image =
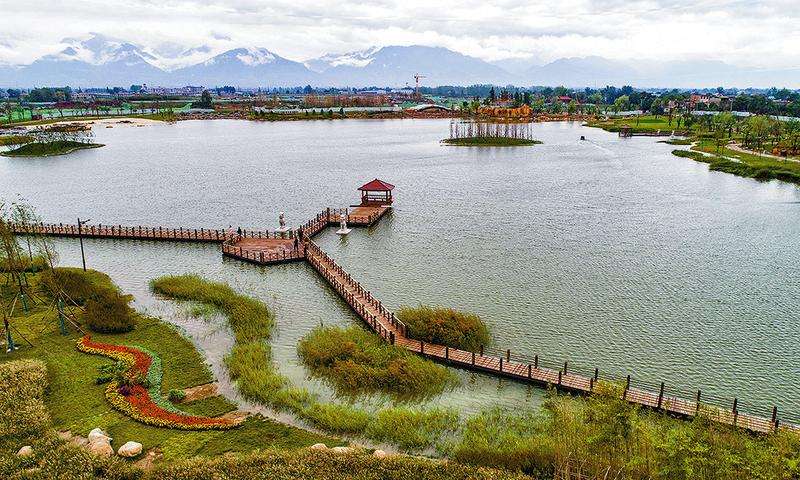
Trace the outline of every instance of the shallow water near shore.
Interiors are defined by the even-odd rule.
[[[342,207],[357,202],[357,186],[377,176],[397,185],[395,210],[372,229],[357,229],[343,239],[326,230],[316,241],[390,308],[427,302],[478,312],[491,328],[496,349],[510,349],[514,358],[539,356],[548,366],[570,362],[570,368],[624,376],[686,394],[702,388],[704,397],[739,398],[740,405],[767,416],[775,404],[781,412],[800,414],[799,313],[800,188],[777,182],[762,183],[708,170],[706,165],[670,155],[673,147],[649,138],[622,139],[611,133],[566,122],[533,125],[534,135],[543,145],[508,148],[463,148],[440,145],[448,130],[447,120],[406,120],[261,123],[223,120],[95,129],[95,140],[107,146],[60,157],[37,159],[0,158],[0,190],[7,199],[18,192],[36,206],[46,221],[74,223],[77,216],[91,218],[93,223],[221,228],[231,224],[246,228],[275,229],[278,212],[285,211],[289,224],[298,225],[324,207]],[[328,398],[333,394],[323,383],[308,379],[295,351],[298,338],[320,323],[341,325],[359,321],[335,294],[305,263],[260,268],[221,257],[217,246],[177,243],[87,240],[88,266],[108,272],[122,288],[136,295],[137,306],[180,325],[203,348],[227,390],[221,359],[230,347],[230,335],[218,319],[191,318],[172,303],[153,298],[146,284],[152,277],[193,271],[266,301],[277,314],[274,356],[284,374]],[[544,390],[461,371],[462,386],[429,401],[471,413],[487,406],[538,406]],[[78,241],[58,239],[63,265],[81,265]]]

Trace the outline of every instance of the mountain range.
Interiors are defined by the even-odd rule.
[[[537,63],[532,59],[513,59],[489,62],[444,48],[415,45],[374,47],[368,49],[340,54],[329,54],[302,62],[287,59],[264,48],[251,47],[237,48],[215,55],[210,47],[204,46],[173,52],[166,56],[132,43],[93,33],[88,39],[70,38],[62,40],[63,50],[44,56],[27,65],[0,65],[0,87],[62,86],[85,87],[127,86],[134,84],[169,86],[195,85],[212,86],[232,85],[240,87],[312,86],[327,87],[401,86],[414,84],[413,74],[425,75],[421,83],[428,86],[485,84],[531,86],[602,87],[606,85],[645,87],[695,88],[706,87],[779,87],[800,88],[800,69],[764,70],[740,67],[717,61],[625,61],[594,57],[563,58],[544,64]]]

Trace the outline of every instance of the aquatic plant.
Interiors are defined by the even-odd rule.
[[[397,312],[397,317],[407,326],[407,335],[411,338],[431,343],[435,343],[474,352],[479,350],[482,345],[487,345],[490,340],[489,331],[478,315],[458,311],[450,308],[423,306],[415,307],[402,306]]]
[[[403,348],[392,345],[356,326],[346,328],[336,327],[317,327],[302,338],[298,345],[298,353],[302,361],[310,370],[313,376],[325,379],[340,393],[352,396],[368,393],[385,392],[399,399],[414,399],[430,397],[441,393],[446,387],[454,385],[457,381],[456,377],[444,367],[417,356]]]

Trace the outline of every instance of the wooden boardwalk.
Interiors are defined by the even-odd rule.
[[[567,363],[558,368],[547,367],[541,364],[537,355],[532,361],[512,357],[510,350],[496,355],[465,351],[436,344],[428,344],[408,337],[406,326],[388,309],[316,244],[312,238],[329,226],[337,226],[344,209],[325,209],[297,229],[284,233],[242,230],[241,235],[233,235],[223,230],[110,225],[84,226],[79,233],[77,225],[47,224],[13,226],[15,233],[24,234],[33,232],[39,234],[72,237],[183,241],[219,242],[224,255],[260,265],[306,260],[333,288],[363,321],[378,335],[387,341],[438,362],[453,366],[582,395],[590,395],[600,380],[597,368],[592,376],[569,370]],[[780,421],[775,407],[770,418],[739,411],[736,399],[730,407],[723,407],[719,398],[714,403],[701,397],[700,390],[694,395],[670,395],[662,382],[660,387],[646,388],[631,385],[631,376],[625,379],[603,378],[624,385],[623,399],[634,404],[686,418],[702,414],[715,421],[759,433],[768,433],[783,429],[800,431],[798,424]],[[371,226],[381,219],[392,207],[359,207],[348,213],[348,224],[354,226]]]

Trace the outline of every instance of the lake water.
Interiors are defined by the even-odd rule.
[[[296,226],[324,207],[343,207],[358,201],[357,186],[377,176],[396,185],[394,212],[371,229],[356,229],[344,240],[327,230],[317,242],[390,308],[421,303],[445,305],[479,313],[491,328],[495,349],[511,349],[513,357],[539,358],[553,366],[568,360],[572,368],[591,370],[656,386],[664,380],[668,392],[703,390],[703,398],[739,399],[740,405],[768,416],[774,403],[783,413],[800,412],[800,341],[798,288],[800,284],[800,188],[777,182],[762,183],[708,170],[706,165],[670,155],[673,147],[645,137],[620,139],[617,135],[571,123],[534,124],[533,129],[542,146],[515,148],[458,148],[438,144],[448,133],[447,120],[363,120],[263,123],[218,120],[95,129],[96,139],[107,146],[59,158],[31,159],[0,158],[0,191],[7,199],[18,192],[35,205],[46,221],[74,223],[77,215],[101,223],[220,228],[230,225],[273,230],[281,210],[289,223]],[[292,380],[330,396],[323,384],[309,380],[295,353],[296,341],[316,325],[358,322],[342,301],[306,264],[262,268],[223,258],[215,245],[92,240],[86,243],[89,266],[106,271],[137,298],[137,305],[182,326],[204,349],[215,365],[229,347],[228,333],[215,322],[193,319],[147,292],[147,280],[168,273],[197,272],[265,300],[277,312],[276,358]],[[463,386],[432,400],[471,412],[489,405],[538,405],[542,390],[461,371]],[[80,265],[77,241],[57,240],[63,264]]]

